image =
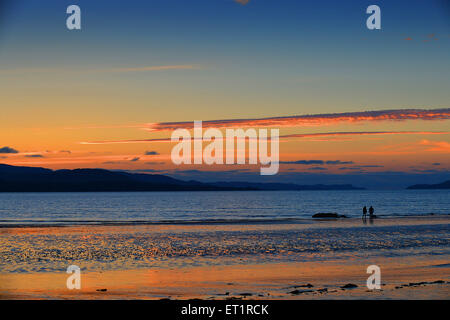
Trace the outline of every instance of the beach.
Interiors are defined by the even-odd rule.
[[[208,222],[190,223],[128,224],[60,226],[5,226],[0,229],[0,294],[3,299],[242,299],[448,299],[450,291],[450,217],[446,215],[382,218],[364,221],[360,218],[336,219],[305,219],[278,223],[254,222],[238,223]],[[66,282],[69,275],[65,272],[70,264],[81,268],[81,289],[67,289]],[[368,276],[367,267],[371,265],[378,265],[381,271],[381,289],[369,290],[366,284]]]

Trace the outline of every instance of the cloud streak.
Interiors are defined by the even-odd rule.
[[[355,162],[351,161],[331,160],[324,161],[326,160],[297,160],[293,161],[281,161],[278,163],[283,164],[290,164],[309,165],[325,165],[323,164],[331,165],[335,165],[352,164]]]
[[[443,141],[436,141],[422,140],[420,143],[421,145],[429,147],[427,148],[427,152],[428,151],[444,153],[450,153],[450,143]]]
[[[315,126],[328,125],[343,122],[349,122],[353,123],[367,121],[393,121],[416,120],[446,120],[450,119],[450,108],[443,108],[441,109],[404,109],[340,113],[304,115],[277,117],[246,119],[231,119],[202,121],[203,128],[229,128],[238,127],[242,128],[247,127],[274,127],[281,128],[292,127]],[[152,131],[160,131],[173,130],[181,128],[193,128],[193,121],[184,121],[182,122],[171,122],[151,123],[147,125],[147,130]]]
[[[15,154],[20,152],[16,150],[7,146],[0,148],[0,154]]]
[[[379,131],[375,132],[332,132],[314,133],[296,134],[282,135],[278,138],[281,140],[290,140],[298,138],[324,137],[343,136],[349,136],[372,135],[437,135],[450,134],[450,132],[446,131],[435,131],[437,132],[429,131]],[[122,144],[145,143],[172,143],[171,138],[151,138],[149,139],[141,139],[119,140],[110,140],[96,141],[80,142],[80,144],[90,145],[101,144]],[[226,140],[226,137],[221,138],[217,140]],[[193,137],[189,140],[195,140]]]
[[[28,154],[30,155],[26,155],[23,157],[32,158],[44,158],[44,156],[40,154]]]
[[[147,151],[146,150],[145,155],[159,155],[159,152],[155,151]]]
[[[200,69],[200,67],[196,65],[184,64],[186,65],[172,65],[150,66],[131,67],[115,68],[93,69],[74,69],[52,68],[28,68],[10,69],[6,69],[0,70],[0,74],[14,75],[15,74],[28,74],[33,73],[37,74],[58,73],[72,73],[76,74],[103,73],[119,73],[142,72],[158,71],[171,70],[189,70]]]

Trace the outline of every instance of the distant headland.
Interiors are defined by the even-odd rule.
[[[165,175],[153,174],[131,173],[123,171],[113,171],[102,169],[94,169],[54,170],[37,167],[23,167],[0,164],[0,192],[73,192],[148,191],[227,191],[264,190],[363,190],[350,184],[334,185],[319,184],[315,185],[301,185],[289,183],[261,183],[239,182],[221,182],[205,183],[193,180],[187,181],[176,179]]]
[[[437,184],[418,184],[407,187],[407,189],[450,189],[450,180]]]

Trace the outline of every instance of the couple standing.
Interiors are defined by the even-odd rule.
[[[369,217],[371,218],[375,217],[374,214],[374,208],[371,206],[370,205],[369,212]],[[367,209],[365,205],[363,208],[363,218],[365,218],[367,214]]]

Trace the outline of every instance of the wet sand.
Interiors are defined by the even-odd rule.
[[[432,218],[390,219],[377,221],[371,226],[362,225],[360,220],[322,221],[293,225],[144,226],[87,226],[52,228],[5,228],[0,231],[0,254],[2,258],[0,276],[0,298],[5,299],[260,299],[450,299],[450,264],[448,238],[448,217]],[[81,267],[81,290],[68,290],[66,267],[74,263]],[[366,283],[368,276],[367,267],[373,263],[381,267],[381,290],[368,290]],[[305,243],[303,236],[315,238],[315,231],[325,240],[313,239],[311,248],[302,252],[295,240]],[[353,250],[358,241],[364,242]],[[284,240],[277,239],[280,232]],[[269,242],[261,241],[266,237]]]
[[[365,272],[366,265],[349,265],[326,263],[309,263],[263,264],[258,265],[209,267],[145,270],[133,270],[81,273],[81,290],[70,290],[66,288],[67,273],[46,273],[0,274],[0,290],[2,299],[194,299],[310,299],[449,299],[450,289],[450,266],[438,267],[449,261],[435,260],[427,263],[410,265],[410,263],[398,264],[386,262],[381,264],[382,276],[381,290],[367,290],[366,281],[368,276]],[[349,284],[354,284],[358,287],[346,289],[341,288]]]

